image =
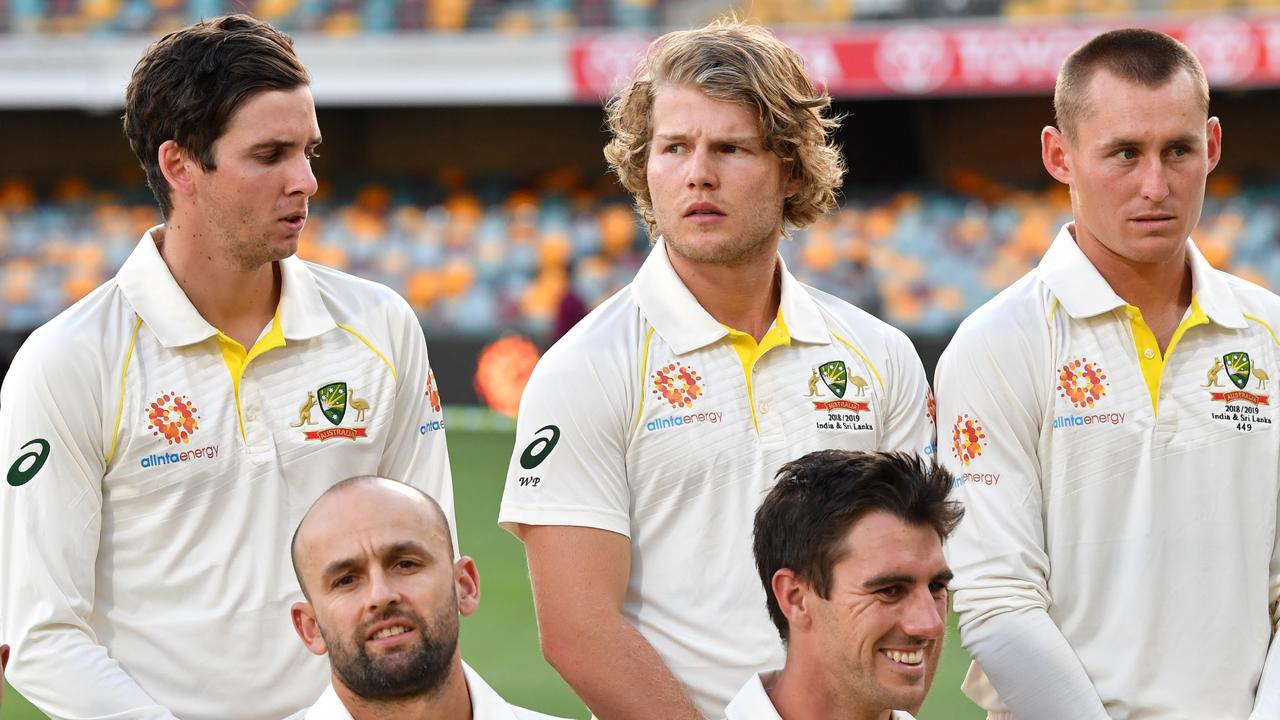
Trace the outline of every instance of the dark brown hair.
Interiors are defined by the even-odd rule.
[[[850,528],[860,519],[873,511],[886,511],[912,525],[928,525],[945,541],[964,514],[959,502],[947,500],[954,478],[945,469],[914,454],[826,450],[813,452],[783,466],[777,473],[777,482],[755,514],[753,551],[767,600],[769,614],[784,641],[788,639],[790,627],[772,591],[772,577],[782,568],[790,569],[811,586],[820,597],[829,599],[833,568],[848,552],[842,541]]]
[[[130,144],[145,171],[147,179],[166,220],[172,211],[171,190],[159,166],[158,149],[165,141],[173,140],[206,170],[216,170],[213,147],[237,109],[255,93],[267,90],[290,90],[310,83],[308,74],[294,52],[291,38],[268,24],[239,13],[206,20],[167,35],[151,45],[135,67],[127,91],[123,127]]]

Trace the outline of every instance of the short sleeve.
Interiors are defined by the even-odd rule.
[[[598,528],[630,536],[630,499],[626,467],[627,436],[634,421],[624,363],[578,345],[556,346],[538,363],[522,396],[517,423],[517,432],[502,499],[499,523],[519,536],[518,525],[563,525]]]

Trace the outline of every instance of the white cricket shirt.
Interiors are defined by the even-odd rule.
[[[761,342],[717,323],[677,277],[659,240],[632,283],[598,308],[548,351],[535,368],[521,402],[515,446],[501,507],[500,522],[518,535],[520,524],[586,526],[619,533],[631,539],[631,572],[623,610],[683,685],[704,715],[716,718],[751,673],[784,664],[783,647],[768,615],[752,552],[752,519],[781,465],[817,449],[933,451],[927,382],[915,349],[902,333],[849,304],[798,283],[779,260],[782,299],[774,326]]]
[[[766,686],[772,686],[780,670],[771,672],[754,674],[741,689],[725,709],[724,720],[784,720],[777,711],[766,691]],[[903,711],[891,711],[890,720],[916,720],[913,716]]]
[[[289,561],[289,540],[303,513],[324,489],[346,476],[374,473],[414,484],[436,497],[452,519],[452,491],[441,416],[420,326],[406,303],[387,288],[290,257],[279,264],[283,285],[276,318],[249,352],[205,322],[179,288],[150,236],[150,230],[115,277],[35,332],[19,351],[0,392],[0,520],[0,637],[14,646],[8,680],[29,699],[52,716],[275,720],[311,704],[326,685],[329,668],[297,641],[289,619],[290,604],[302,598]]]
[[[1244,718],[1250,716],[1275,617],[1270,607],[1280,596],[1280,556],[1277,552],[1277,504],[1280,499],[1280,402],[1268,374],[1280,371],[1280,297],[1210,267],[1189,240],[1187,250],[1193,281],[1193,302],[1163,356],[1141,313],[1118,296],[1086,258],[1065,226],[1037,268],[965,320],[937,366],[940,454],[958,478],[956,492],[967,513],[945,548],[956,577],[951,586],[962,637],[976,657],[965,691],[998,718],[1006,709],[981,666],[1001,660],[980,651],[998,619],[1045,612],[1062,633],[1111,718]],[[1003,669],[1021,694],[1053,686],[1062,679],[1037,673],[1038,664]],[[1085,717],[1064,707],[1056,717]]]
[[[526,709],[506,703],[500,695],[494,690],[467,664],[463,662],[462,667],[472,706],[472,720],[566,720]],[[352,720],[352,714],[343,704],[331,684],[316,703],[309,709],[292,716],[286,720]]]

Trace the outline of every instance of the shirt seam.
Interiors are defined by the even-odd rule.
[[[363,343],[382,360],[390,372],[394,381],[398,382],[398,377],[394,366],[382,352],[360,333],[351,327],[343,323],[336,323],[336,326],[353,335]]]
[[[125,390],[127,375],[139,330],[142,323],[142,319],[139,315],[131,335],[130,342],[124,360],[124,366],[121,372],[120,381],[120,392],[116,416],[113,428],[110,449],[104,461],[104,467],[109,466],[116,450],[120,425],[122,419],[125,396]]]

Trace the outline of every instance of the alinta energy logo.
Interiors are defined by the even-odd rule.
[[[200,416],[196,407],[188,398],[173,391],[161,395],[148,405],[148,429],[157,437],[164,437],[170,445],[185,444],[190,442],[194,434],[199,428]],[[140,462],[141,467],[146,468],[207,458],[212,459],[219,455],[219,445],[210,445],[191,449],[154,453],[142,458]]]
[[[691,409],[694,402],[705,393],[702,377],[693,369],[676,362],[672,362],[654,372],[652,379],[653,388],[652,393],[666,401],[673,409],[680,410]],[[718,411],[704,411],[677,414],[656,418],[646,423],[646,430],[652,431],[706,422],[714,424],[719,423],[723,418],[723,413]]]
[[[958,416],[953,426],[952,450],[955,457],[961,464],[967,466],[975,459],[981,455],[987,443],[985,430],[977,419],[966,414]]]
[[[1109,384],[1108,377],[1099,365],[1083,357],[1065,363],[1059,370],[1057,387],[1060,397],[1067,399],[1078,409],[1091,409],[1106,395]],[[1053,428],[1072,428],[1096,425],[1119,425],[1125,421],[1125,412],[1077,413],[1062,414],[1054,417]]]
[[[442,406],[439,393],[437,389],[433,372],[429,367],[427,378],[427,387],[425,392],[425,396],[428,400],[433,413],[440,414],[442,410]],[[440,418],[429,420],[419,426],[419,433],[423,436],[433,432],[443,431],[445,425],[444,418]]]
[[[173,391],[163,394],[151,403],[148,409],[148,429],[153,431],[153,435],[165,437],[169,444],[188,443],[199,426],[199,417],[197,409],[188,398]]]
[[[1106,395],[1108,383],[1106,374],[1099,366],[1082,357],[1063,365],[1059,371],[1057,388],[1060,396],[1067,399],[1077,408],[1093,408],[1096,401]]]
[[[440,395],[437,389],[433,370],[429,368],[428,370],[426,395],[428,399],[433,412],[438,413],[442,410]]]
[[[652,377],[653,394],[666,400],[672,408],[681,409],[691,408],[694,401],[704,393],[701,376],[694,370],[677,362],[673,362],[656,371]]]

